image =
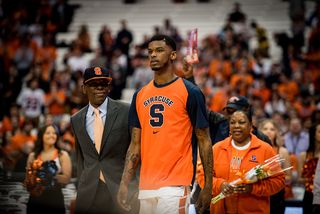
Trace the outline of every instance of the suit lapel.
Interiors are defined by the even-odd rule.
[[[85,130],[84,133],[84,137],[87,138],[83,141],[85,142],[89,142],[89,147],[94,150],[94,151],[98,156],[98,153],[87,131],[86,130],[86,116],[88,109],[89,105],[88,105],[82,110],[84,111],[80,114],[79,123],[75,125],[79,125],[79,130]]]
[[[116,112],[117,106],[113,99],[108,98],[108,103],[107,110],[106,121],[105,123],[103,135],[101,145],[100,154],[108,138],[112,128],[116,120],[118,114],[117,110]]]

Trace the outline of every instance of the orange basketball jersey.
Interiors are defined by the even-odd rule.
[[[135,127],[141,128],[141,160],[140,183],[140,189],[150,190],[167,186],[190,185],[194,177],[197,158],[197,145],[193,130],[198,128],[207,127],[208,123],[205,107],[205,100],[204,96],[199,88],[184,79],[177,77],[170,83],[163,85],[157,85],[153,80],[144,87],[140,89],[134,94],[130,109],[128,120],[128,124]]]

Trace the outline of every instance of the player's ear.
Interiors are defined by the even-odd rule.
[[[170,59],[172,60],[176,59],[177,55],[177,51],[172,51],[171,54]]]
[[[81,85],[82,91],[85,95],[86,93],[85,85]]]

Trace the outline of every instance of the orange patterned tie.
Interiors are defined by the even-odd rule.
[[[99,113],[99,109],[94,109],[94,112],[96,116],[94,120],[94,139],[97,152],[100,153],[101,142],[102,138],[103,130],[104,129],[103,124],[101,117]],[[100,172],[100,179],[105,182],[104,178],[101,171]]]

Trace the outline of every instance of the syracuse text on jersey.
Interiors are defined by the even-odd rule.
[[[158,96],[151,97],[144,101],[143,103],[144,107],[147,107],[148,105],[153,103],[154,102],[162,102],[166,104],[170,107],[175,103],[169,98],[160,95]]]

